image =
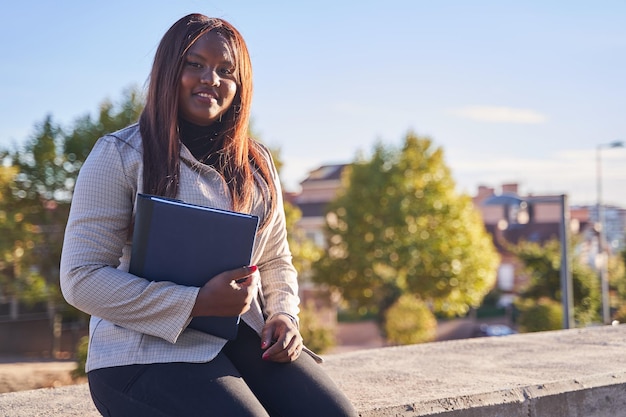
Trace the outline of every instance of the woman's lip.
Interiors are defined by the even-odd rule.
[[[199,91],[193,94],[203,97],[208,98],[212,98],[216,99],[218,95],[211,91],[207,91],[203,90],[204,91]]]
[[[209,102],[217,101],[217,97],[213,94],[204,92],[201,92],[193,94],[202,101]]]

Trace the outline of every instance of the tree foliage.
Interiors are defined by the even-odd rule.
[[[511,247],[512,252],[522,261],[525,271],[529,278],[529,284],[520,294],[520,298],[534,300],[547,299],[561,303],[561,261],[560,244],[558,240],[553,239],[542,245],[538,243],[523,241],[516,245]],[[600,293],[597,274],[586,265],[582,263],[578,257],[570,255],[573,291],[574,319],[580,325],[589,324],[599,319]]]
[[[609,282],[611,294],[612,295],[610,304],[612,309],[619,310],[624,305],[626,305],[626,248],[614,256],[609,257],[608,270]]]
[[[126,91],[121,104],[116,106],[107,100],[101,104],[98,116],[94,121],[89,114],[77,119],[73,127],[66,132],[48,115],[35,128],[34,134],[17,149],[5,149],[0,151],[4,162],[0,185],[3,197],[0,201],[0,248],[3,258],[0,268],[0,276],[4,284],[3,292],[15,291],[21,299],[33,302],[46,300],[56,302],[61,300],[59,289],[59,263],[64,231],[75,181],[81,166],[97,139],[107,133],[120,129],[137,119],[143,106],[140,95],[134,88]]]
[[[485,295],[495,283],[498,255],[479,215],[468,196],[458,194],[450,172],[445,163],[442,149],[434,147],[431,140],[408,132],[401,150],[377,144],[370,159],[360,158],[347,169],[342,192],[330,206],[327,216],[327,251],[315,269],[314,281],[336,287],[353,307],[375,312],[382,318],[385,311],[403,294],[414,294],[429,304],[435,311],[448,316],[465,314],[471,307],[477,307]]]
[[[284,208],[286,216],[286,221],[288,233],[288,240],[293,259],[294,266],[298,272],[301,279],[307,279],[310,275],[314,265],[322,256],[323,250],[311,239],[305,236],[303,230],[297,227],[297,223],[303,215],[297,206],[285,201]]]
[[[89,113],[76,120],[71,131],[64,135],[63,152],[66,157],[66,168],[72,172],[74,178],[98,138],[123,128],[137,121],[144,106],[144,97],[137,88],[129,88],[123,92],[122,102],[116,104],[107,99],[100,104],[97,117],[95,121]]]
[[[17,201],[13,194],[13,181],[18,172],[16,167],[8,165],[0,165],[0,293],[14,300],[18,299],[29,279],[29,263],[33,262],[32,250],[34,246],[35,226],[27,221],[23,213],[16,208]]]

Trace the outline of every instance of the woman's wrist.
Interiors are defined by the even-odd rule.
[[[286,312],[277,312],[272,314],[272,315],[268,317],[267,321],[269,321],[275,317],[279,315],[282,315],[286,317],[293,323],[295,327],[299,329],[299,321],[297,317],[298,316],[293,316],[293,315]]]
[[[206,301],[207,295],[207,291],[204,287],[200,287],[198,291],[194,305],[191,312],[191,317],[201,316],[205,316],[210,315],[209,307],[210,303]]]

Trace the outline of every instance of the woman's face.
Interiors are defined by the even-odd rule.
[[[180,82],[179,101],[179,113],[186,121],[203,126],[207,126],[219,119],[222,114],[226,112],[232,103],[237,91],[234,56],[228,43],[223,36],[215,31],[211,31],[201,36],[189,49],[183,61],[183,69]]]

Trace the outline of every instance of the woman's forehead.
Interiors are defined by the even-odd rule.
[[[201,54],[205,53],[218,54],[225,60],[232,61],[234,62],[235,56],[232,43],[229,38],[217,30],[211,30],[201,35],[188,50],[188,54]]]

